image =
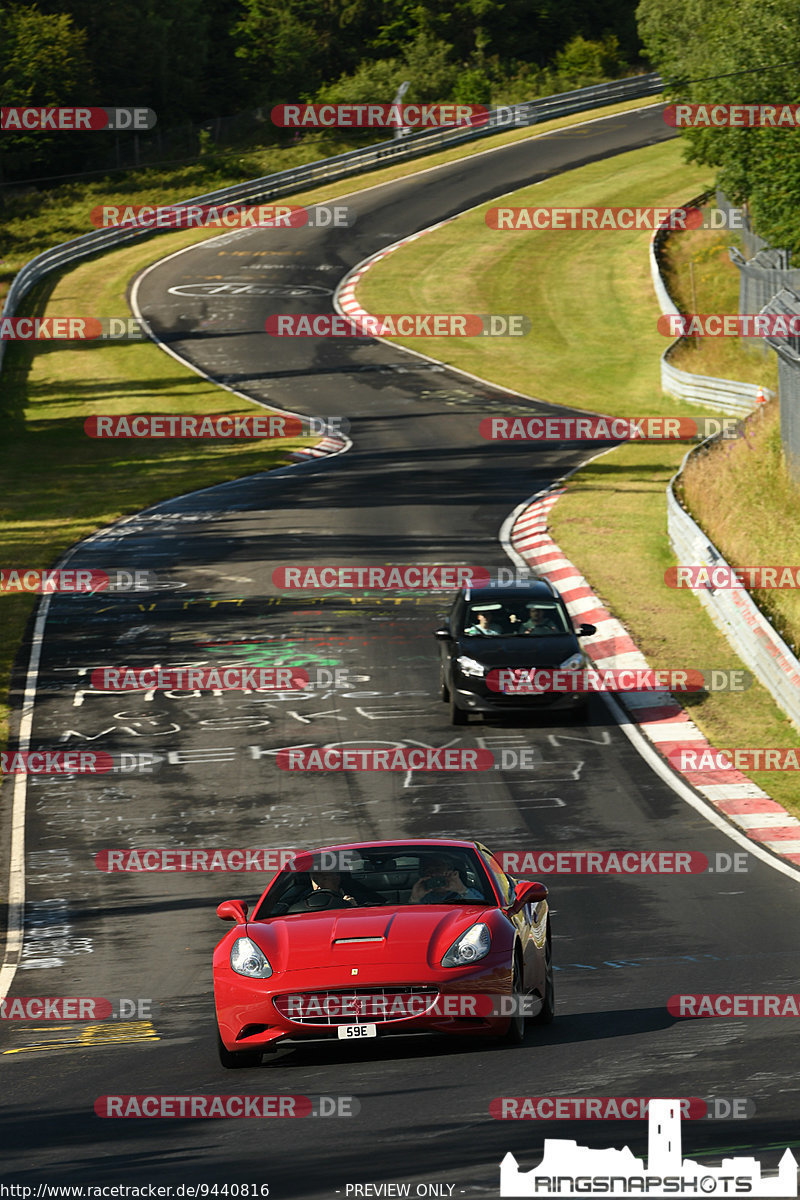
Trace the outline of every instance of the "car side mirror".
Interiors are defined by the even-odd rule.
[[[527,904],[537,904],[546,899],[549,893],[547,887],[540,882],[527,882],[521,881],[516,884],[513,901],[506,909],[507,915],[511,916],[517,913]]]
[[[589,637],[596,633],[596,625],[589,623],[582,623],[577,631],[577,637]]]
[[[220,903],[217,908],[217,916],[223,920],[231,920],[238,924],[246,923],[247,918],[248,906],[240,900],[227,900]]]
[[[434,638],[438,641],[448,641],[452,640],[451,634],[447,628],[440,628],[433,633]]]

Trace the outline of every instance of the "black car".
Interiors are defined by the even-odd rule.
[[[581,669],[587,664],[577,638],[590,636],[596,632],[595,626],[585,623],[576,631],[563,599],[556,588],[545,579],[503,585],[498,583],[478,588],[464,587],[453,603],[446,626],[434,632],[441,650],[441,699],[449,702],[452,725],[466,724],[469,711],[482,713],[549,708],[583,709],[587,701],[586,693],[506,694],[490,687],[486,677],[490,671],[506,668],[522,669],[543,668]]]

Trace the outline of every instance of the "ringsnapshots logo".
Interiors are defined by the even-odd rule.
[[[673,128],[795,128],[800,124],[800,105],[758,103],[754,104],[685,104],[667,105],[663,111],[663,118],[666,124]]]
[[[711,437],[736,438],[741,436],[740,419],[735,417],[707,418],[644,417],[636,418],[586,417],[555,417],[534,415],[529,417],[493,417],[481,419],[478,433],[484,440],[547,442],[613,442],[636,441],[656,442],[705,440]]]
[[[683,1102],[679,1099],[652,1098],[648,1113],[649,1128],[647,1161],[635,1157],[627,1146],[622,1149],[596,1149],[578,1146],[574,1140],[545,1139],[541,1163],[532,1170],[522,1171],[512,1152],[506,1154],[500,1166],[500,1197],[536,1197],[552,1200],[593,1195],[616,1196],[642,1195],[651,1197],[747,1195],[753,1197],[797,1197],[797,1163],[790,1149],[785,1149],[776,1175],[765,1175],[755,1157],[724,1157],[720,1167],[712,1167],[682,1156],[681,1120]]]
[[[321,204],[310,206],[279,204],[242,205],[236,204],[208,205],[106,205],[95,206],[90,212],[90,219],[95,228],[126,228],[175,229],[208,228],[235,229],[269,228],[282,229],[351,228],[355,222],[354,210],[350,206]]]
[[[267,333],[275,337],[318,337],[368,339],[387,337],[439,338],[446,337],[462,338],[485,337],[523,337],[529,334],[532,326],[530,318],[523,314],[442,314],[420,313],[366,314],[353,317],[330,314],[273,314],[266,318],[265,327]]]
[[[158,120],[153,109],[143,107],[127,108],[73,107],[4,107],[0,108],[0,131],[36,132],[125,131],[139,132],[153,128]]]

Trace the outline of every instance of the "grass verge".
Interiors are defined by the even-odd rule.
[[[531,335],[522,342],[509,339],[398,341],[495,382],[547,400],[615,415],[698,415],[699,409],[661,395],[657,362],[666,340],[655,331],[659,312],[650,281],[647,234],[555,232],[496,233],[485,226],[483,206],[389,256],[367,274],[357,290],[360,303],[372,312],[526,312],[534,322]],[[666,589],[663,575],[674,560],[666,534],[665,489],[685,453],[685,445],[631,444],[617,448],[572,476],[549,521],[553,537],[631,634],[653,667],[741,667],[740,661],[691,592]],[[790,531],[783,542],[769,535],[782,520],[795,525],[798,499],[782,482],[773,486],[779,462],[765,432],[765,454],[737,440],[736,459],[719,466],[703,514],[696,513],[707,532],[733,562],[799,562],[797,540]],[[708,181],[701,170],[683,165],[678,143],[666,143],[578,169],[504,199],[508,205],[660,204],[683,201],[703,190]],[[680,698],[710,741],[720,747],[799,746],[798,735],[766,690],[756,683],[745,693]],[[680,277],[686,254],[708,254],[708,277],[702,276],[699,311],[737,311],[729,273],[722,278],[718,236],[709,230],[670,238],[669,248],[682,247],[674,272]],[[790,811],[800,815],[800,802],[790,775],[756,771],[749,776]],[[752,526],[756,496],[763,539],[757,543],[761,558],[741,556],[743,530]],[[736,470],[751,471],[751,487],[735,505]],[[706,490],[706,466],[698,464],[689,501]],[[729,522],[726,540],[721,527],[723,513]]]

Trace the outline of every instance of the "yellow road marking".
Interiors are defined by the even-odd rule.
[[[32,1027],[24,1032],[29,1033],[49,1033],[71,1030],[73,1036],[64,1038],[45,1040],[14,1048],[4,1050],[2,1054],[7,1055],[27,1052],[67,1048],[83,1049],[115,1044],[129,1044],[146,1041],[160,1040],[153,1024],[148,1021],[136,1021],[132,1022],[108,1022],[84,1025],[79,1027],[62,1026]]]

